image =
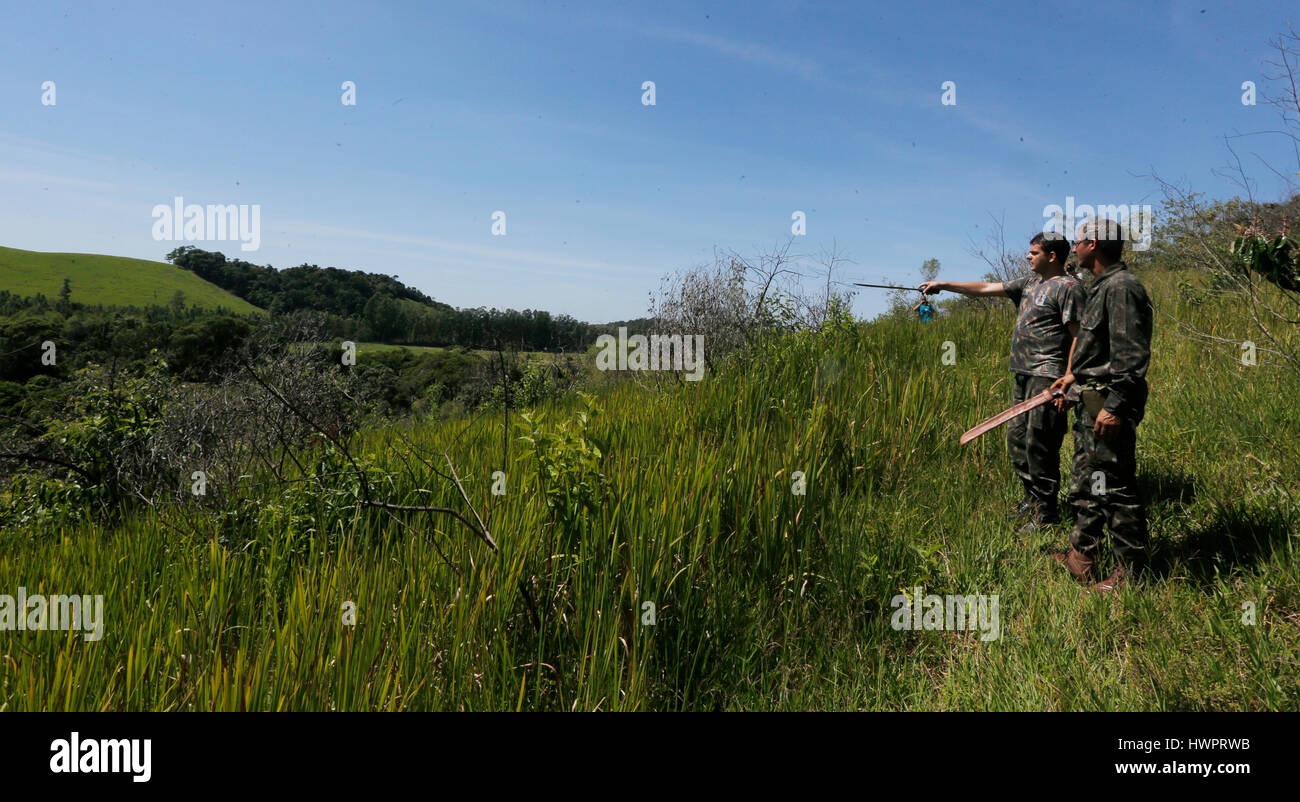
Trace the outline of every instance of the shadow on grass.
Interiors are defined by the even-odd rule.
[[[1148,579],[1157,581],[1180,575],[1207,587],[1217,578],[1238,571],[1250,571],[1270,559],[1276,550],[1285,547],[1296,526],[1296,511],[1292,509],[1239,503],[1215,503],[1212,517],[1195,526],[1180,537],[1153,539],[1147,573]],[[1141,474],[1138,479],[1149,520],[1154,516],[1172,514],[1172,509],[1192,503],[1198,492],[1194,478],[1186,474],[1157,471]],[[1062,524],[1048,534],[1047,542],[1038,548],[1043,553],[1064,551],[1057,541],[1062,534],[1067,540],[1073,525],[1073,510],[1067,505],[1062,506]],[[1111,541],[1108,526],[1102,549],[1105,572],[1111,568],[1108,560]]]
[[[1293,530],[1292,515],[1287,509],[1251,507],[1243,504],[1218,505],[1213,516],[1180,539],[1163,540],[1153,545],[1149,570],[1153,578],[1163,578],[1178,573],[1208,586],[1216,577],[1230,573],[1235,569],[1249,570],[1271,558],[1274,551],[1284,547]]]
[[[1140,472],[1137,478],[1140,496],[1149,507],[1166,503],[1190,504],[1196,498],[1197,490],[1194,477],[1186,473],[1157,470]]]
[[[1144,472],[1137,477],[1140,496],[1145,502],[1148,516],[1159,514],[1162,507],[1169,504],[1187,505],[1192,503],[1198,493],[1194,477],[1184,473],[1157,470]],[[1068,548],[1068,540],[1073,527],[1075,512],[1067,494],[1069,477],[1065,477],[1067,481],[1060,504],[1060,523],[1052,527],[1044,533],[1045,540],[1038,548],[1039,552],[1045,554],[1060,552]]]

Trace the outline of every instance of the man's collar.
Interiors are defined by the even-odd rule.
[[[1030,276],[1035,280],[1039,282],[1045,282],[1060,277],[1068,277],[1068,273],[1064,272],[1050,276],[1044,276],[1031,269]]]
[[[1125,263],[1122,259],[1113,263],[1104,269],[1102,273],[1093,275],[1092,284],[1095,285],[1119,271],[1128,269]]]

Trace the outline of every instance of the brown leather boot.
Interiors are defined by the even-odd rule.
[[[1128,579],[1128,575],[1123,568],[1116,568],[1110,577],[1098,583],[1088,590],[1087,593],[1110,594],[1118,590],[1126,584]]]
[[[1093,570],[1094,561],[1086,555],[1072,548],[1067,554],[1056,553],[1051,556],[1067,569],[1077,582],[1087,585],[1094,581]]]

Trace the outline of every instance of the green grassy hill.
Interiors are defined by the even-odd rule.
[[[193,274],[166,263],[123,257],[89,254],[36,252],[0,247],[0,288],[20,296],[29,296],[41,293],[53,301],[57,297],[65,277],[71,281],[72,301],[89,305],[132,306],[167,305],[178,290],[183,292],[187,305],[213,309],[221,307],[239,314],[256,313],[258,308]]]

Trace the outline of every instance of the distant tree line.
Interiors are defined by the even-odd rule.
[[[416,289],[408,287],[392,276],[306,264],[283,270],[228,258],[220,252],[209,252],[190,246],[182,246],[166,254],[167,261],[182,268],[254,305],[276,314],[305,310],[326,312],[343,317],[359,317],[372,296],[382,292],[396,299],[407,299],[418,303],[450,310],[449,306],[438,303]]]
[[[308,311],[324,314],[331,336],[382,343],[534,351],[584,351],[601,333],[613,333],[619,324],[595,325],[540,310],[459,309],[437,301],[391,276],[308,264],[280,270],[268,265],[260,266],[185,245],[170,252],[166,260],[275,315]],[[648,329],[648,319],[620,323],[634,333]]]
[[[42,295],[23,297],[0,290],[0,418],[39,420],[68,402],[69,379],[89,364],[138,376],[159,359],[165,360],[165,373],[185,383],[208,383],[234,368],[231,361],[247,341],[269,325],[264,315],[241,316],[186,306],[178,299],[166,306],[155,305],[144,308],[91,306],[72,302],[67,291],[54,303]],[[339,367],[346,372],[359,372],[373,388],[378,412],[401,414],[416,409],[424,412],[453,401],[473,405],[488,391],[471,383],[491,384],[493,375],[486,362],[463,347],[429,352],[367,352],[354,368]],[[284,326],[299,318],[320,333],[329,325],[323,315],[297,311],[272,318]],[[338,349],[340,342],[326,343],[323,333],[321,347]]]

